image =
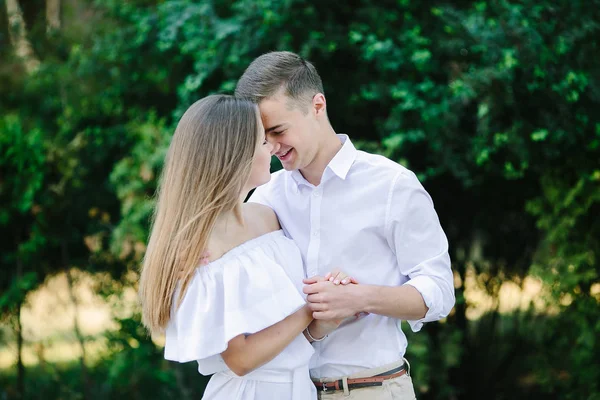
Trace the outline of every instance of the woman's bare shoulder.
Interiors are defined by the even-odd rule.
[[[261,235],[272,231],[280,230],[280,225],[276,214],[270,207],[257,203],[244,203],[244,210],[246,215],[249,220],[260,232]]]

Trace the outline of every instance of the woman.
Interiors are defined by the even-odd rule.
[[[272,210],[259,204],[242,203],[250,190],[268,181],[272,146],[267,142],[257,107],[251,102],[224,95],[213,95],[198,101],[187,110],[179,122],[171,142],[160,183],[152,230],[141,273],[140,292],[144,324],[153,332],[166,332],[165,359],[181,362],[197,360],[200,374],[213,374],[204,394],[205,399],[309,399],[317,396],[308,374],[308,363],[313,351],[308,339],[322,338],[338,324],[313,321],[301,291],[303,268],[300,253],[294,242],[285,237]],[[210,254],[207,265],[199,266],[203,254]]]

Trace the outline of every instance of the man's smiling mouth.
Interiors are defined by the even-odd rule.
[[[291,148],[286,151],[286,152],[278,154],[277,156],[280,160],[284,160],[289,154],[293,149],[294,148]]]

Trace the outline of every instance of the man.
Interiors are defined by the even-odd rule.
[[[301,250],[308,278],[304,289],[316,319],[330,320],[347,318],[363,312],[369,314],[357,319],[349,319],[325,338],[306,335],[314,340],[315,354],[311,362],[311,376],[319,392],[319,399],[388,399],[392,392],[395,398],[416,398],[404,356],[408,342],[400,327],[400,320],[407,320],[413,331],[420,330],[424,322],[436,321],[447,316],[454,304],[454,290],[447,241],[429,196],[412,172],[382,156],[357,151],[348,137],[336,134],[328,119],[326,101],[320,77],[312,64],[291,52],[272,52],[261,56],[251,63],[237,84],[235,95],[251,99],[258,104],[267,136],[284,168],[273,174],[270,182],[256,190],[250,200],[267,205],[274,209],[286,234],[294,240]],[[337,285],[321,276],[327,272],[338,267],[361,283],[354,285]]]

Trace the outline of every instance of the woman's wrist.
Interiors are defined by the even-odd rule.
[[[316,342],[324,340],[328,335],[328,332],[326,333],[321,332],[318,328],[315,328],[320,325],[314,321],[309,324],[305,330],[305,335],[309,342]]]
[[[304,313],[304,317],[305,317],[307,321],[307,325],[313,321],[313,312],[310,308],[308,304],[305,304],[302,309]]]
[[[332,323],[329,321],[317,320],[313,320],[307,328],[314,341],[319,341],[328,336],[331,332],[337,328],[338,324]]]

